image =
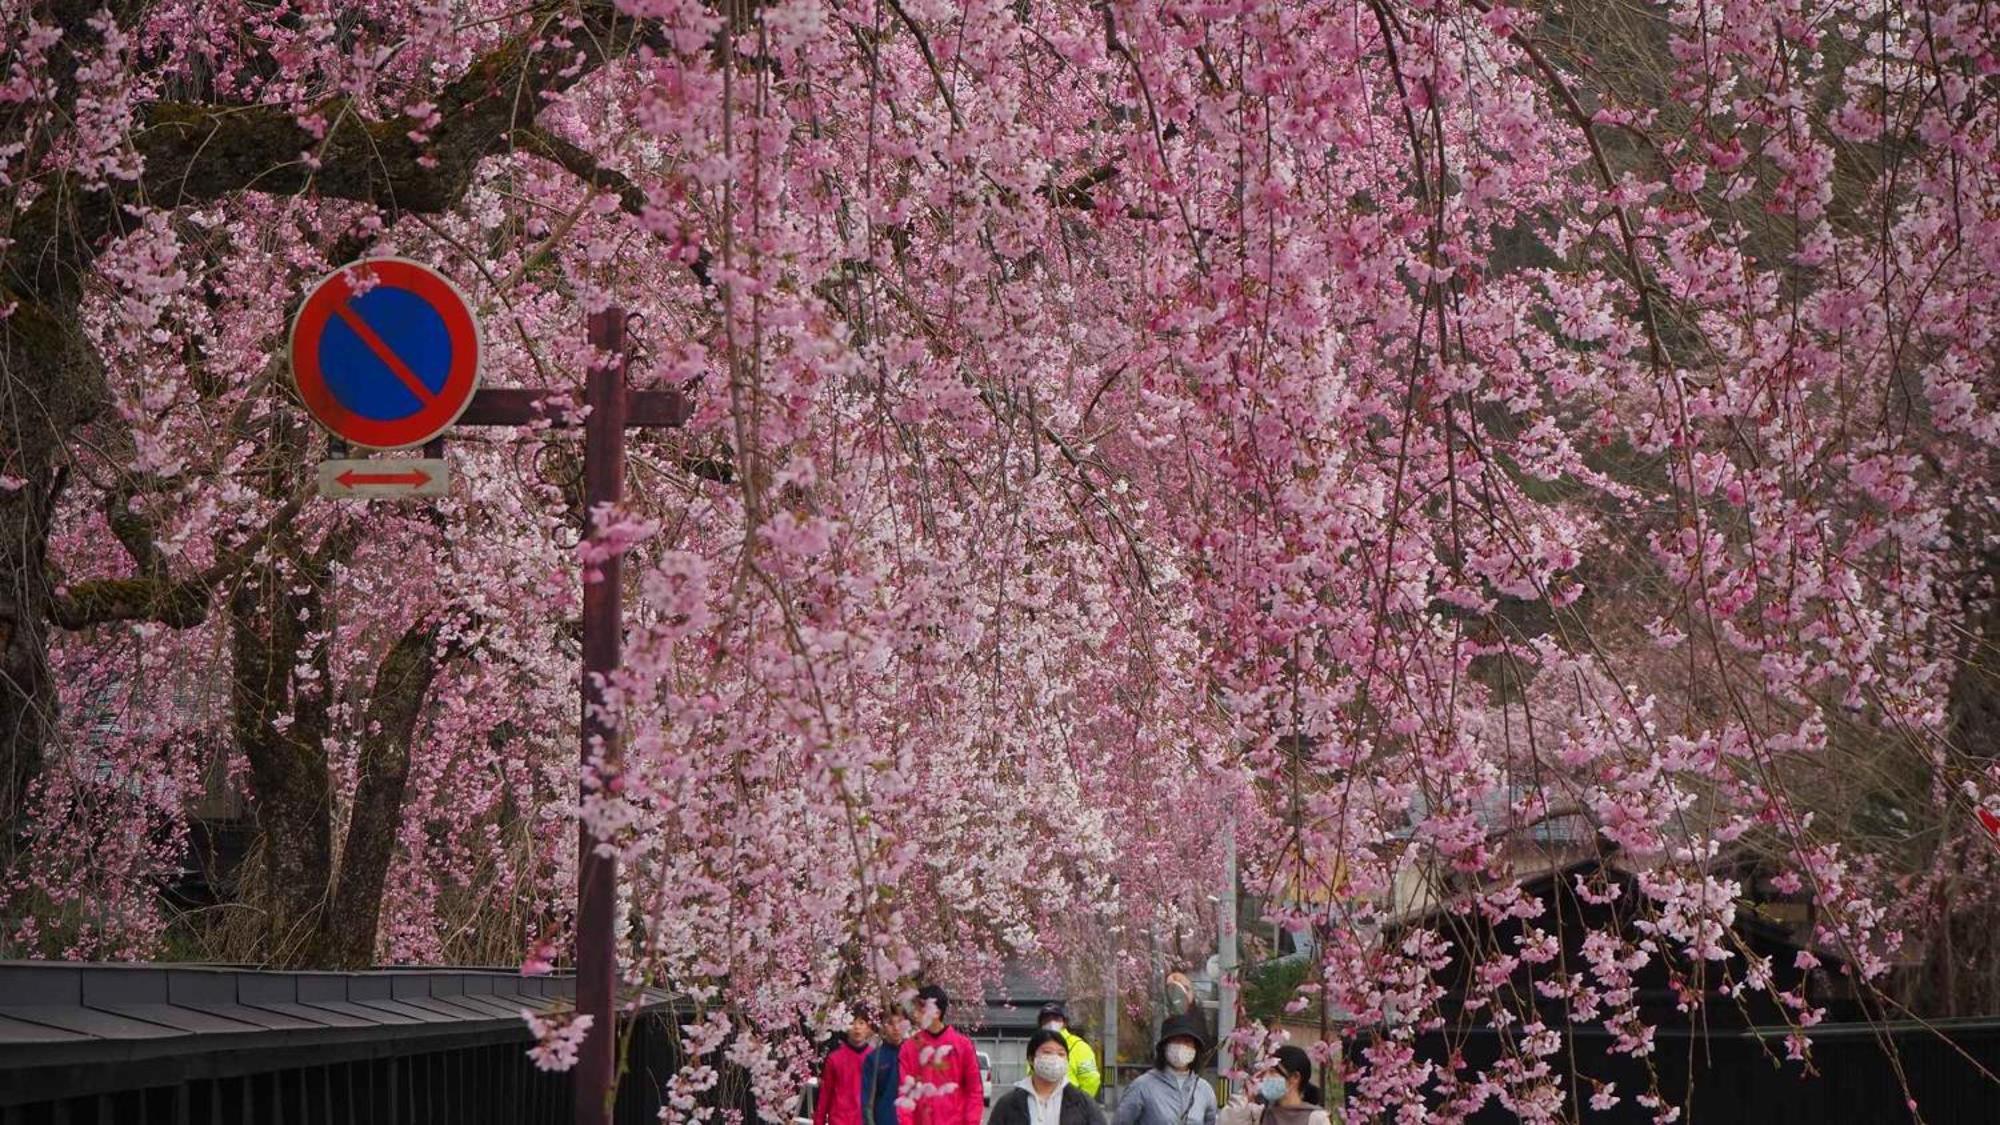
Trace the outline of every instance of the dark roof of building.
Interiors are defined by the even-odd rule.
[[[1006,966],[999,989],[987,996],[977,1012],[968,1012],[959,1022],[967,1032],[1005,1035],[1030,1033],[1037,1027],[1039,1012],[1046,1003],[1067,1001],[1060,984],[1051,984],[1047,975],[1017,963]]]

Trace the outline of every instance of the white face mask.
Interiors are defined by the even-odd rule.
[[[1193,1062],[1196,1052],[1192,1046],[1184,1043],[1171,1043],[1166,1047],[1165,1056],[1171,1068],[1178,1070],[1187,1069]]]
[[[1051,1054],[1038,1054],[1033,1060],[1034,1075],[1046,1082],[1054,1082],[1062,1080],[1068,1074],[1068,1061],[1065,1057]]]

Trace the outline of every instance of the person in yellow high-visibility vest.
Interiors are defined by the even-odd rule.
[[[1070,1083],[1093,1099],[1098,1095],[1102,1080],[1095,1052],[1086,1041],[1068,1030],[1065,1011],[1060,1004],[1050,1003],[1042,1009],[1038,1018],[1039,1027],[1060,1033],[1068,1050]]]

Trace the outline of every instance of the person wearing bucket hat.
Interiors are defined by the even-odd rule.
[[[1070,1068],[1069,1083],[1089,1097],[1097,1097],[1101,1084],[1101,1074],[1095,1053],[1088,1042],[1068,1030],[1068,1021],[1064,1008],[1059,1003],[1049,1003],[1042,1008],[1038,1017],[1038,1024],[1041,1029],[1054,1031],[1062,1038],[1067,1049]]]
[[[1155,1067],[1141,1075],[1122,1094],[1113,1118],[1113,1125],[1217,1125],[1218,1107],[1214,1089],[1197,1074],[1197,1064],[1210,1045],[1201,1017],[1189,1011],[1165,1020],[1155,1048]]]
[[[1253,1069],[1255,1098],[1240,1095],[1221,1113],[1219,1125],[1332,1125],[1331,1114],[1321,1106],[1321,1091],[1313,1082],[1313,1064],[1307,1052],[1296,1046],[1286,1045],[1276,1049]]]

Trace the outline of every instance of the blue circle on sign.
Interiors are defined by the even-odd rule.
[[[413,415],[426,406],[409,384],[411,376],[434,395],[443,392],[452,364],[451,338],[445,320],[430,303],[409,290],[382,284],[349,301],[328,322],[319,345],[319,360],[329,388],[340,402],[359,417],[389,422]]]

